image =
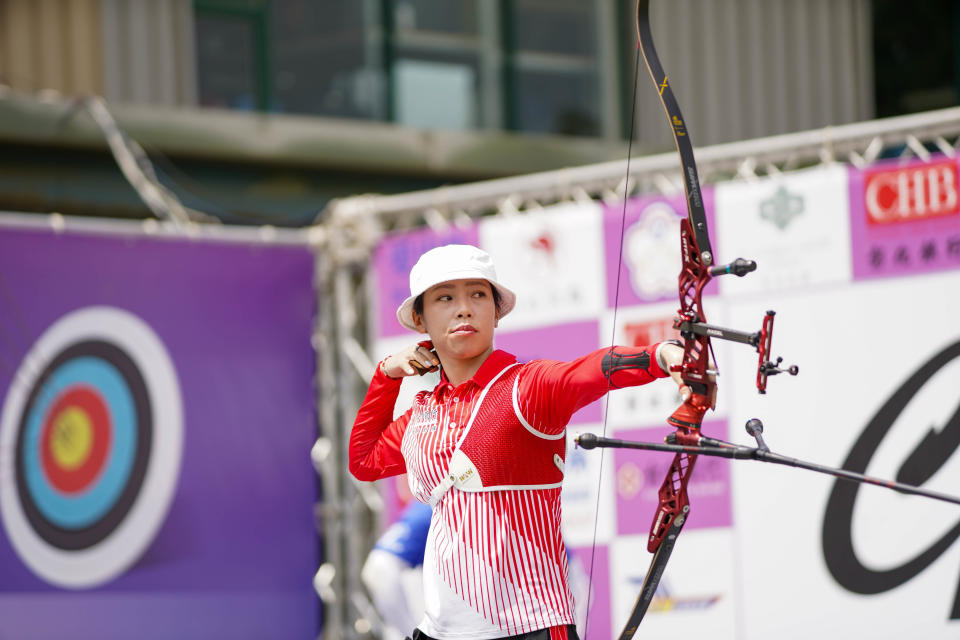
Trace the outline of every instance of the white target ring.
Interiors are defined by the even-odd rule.
[[[83,589],[98,586],[121,575],[140,558],[162,526],[173,498],[179,477],[183,440],[183,414],[179,383],[173,363],[160,338],[144,321],[126,310],[98,305],[70,312],[47,329],[29,350],[14,375],[0,415],[0,519],[17,555],[29,569],[48,583],[65,588]],[[137,382],[146,396],[149,409],[138,420],[149,425],[149,442],[138,443],[145,448],[137,466],[136,487],[125,487],[125,504],[105,526],[101,521],[92,542],[89,533],[83,543],[72,544],[69,531],[64,534],[59,527],[49,526],[69,544],[56,544],[36,526],[44,511],[29,503],[30,490],[24,481],[24,456],[34,460],[33,451],[40,446],[29,439],[28,416],[44,403],[41,386],[56,376],[49,375],[76,345],[99,345],[110,353],[120,354],[126,368],[135,372]],[[35,485],[43,473],[34,469],[31,477]],[[122,480],[130,476],[128,463],[126,473],[112,474]],[[59,500],[51,488],[42,489]],[[112,493],[105,500],[115,500]]]

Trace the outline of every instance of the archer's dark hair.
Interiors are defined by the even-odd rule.
[[[499,319],[502,307],[501,304],[502,298],[500,293],[496,287],[491,284],[490,286],[494,303],[495,304],[496,314]],[[417,314],[421,316],[423,315],[423,308],[424,304],[423,299],[423,294],[421,294],[415,298],[413,303],[412,310]]]

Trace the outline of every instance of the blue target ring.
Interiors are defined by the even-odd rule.
[[[16,465],[17,489],[26,519],[39,536],[54,547],[71,551],[90,548],[107,538],[125,518],[137,498],[145,477],[153,440],[153,426],[150,399],[142,374],[129,355],[115,345],[104,341],[90,340],[73,344],[57,355],[38,378],[29,394],[19,427]],[[57,491],[45,474],[41,462],[41,444],[43,423],[50,407],[63,392],[80,384],[95,389],[110,411],[112,428],[112,445],[103,469],[87,490],[70,495]]]
[[[116,503],[130,478],[137,446],[136,408],[131,390],[120,371],[106,360],[89,356],[82,356],[69,361],[53,371],[38,392],[36,401],[27,412],[22,454],[24,462],[24,473],[29,494],[40,513],[52,524],[65,529],[75,530],[90,526],[107,514]],[[52,486],[41,465],[42,432],[45,420],[54,402],[62,393],[76,385],[82,385],[94,388],[109,408],[112,430],[112,445],[105,465],[92,485],[78,494],[66,494]]]

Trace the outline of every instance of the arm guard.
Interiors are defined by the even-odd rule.
[[[610,388],[613,389],[621,388],[611,380],[615,374],[620,371],[635,369],[639,369],[648,370],[650,363],[650,354],[645,350],[635,353],[617,353],[616,347],[612,347],[606,354],[601,363],[601,368]]]

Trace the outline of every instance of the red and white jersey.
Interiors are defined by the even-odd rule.
[[[430,392],[420,392],[409,410],[394,421],[391,416],[401,381],[389,378],[378,369],[356,419],[350,440],[350,470],[359,480],[374,480],[406,472],[415,498],[435,502],[424,558],[425,617],[418,627],[429,636],[442,640],[504,637],[574,622],[572,595],[567,583],[567,555],[562,539],[560,490],[549,471],[571,415],[613,388],[638,385],[666,375],[650,356],[646,368],[617,369],[608,379],[601,364],[609,347],[570,362],[538,360],[515,366],[516,359],[504,351],[494,351],[471,379],[454,388],[445,378]],[[528,473],[521,487],[508,480],[493,487],[440,486],[449,475],[451,460],[469,424],[469,438],[492,443],[489,455],[479,456],[475,440],[472,458],[481,475],[499,465],[516,465],[525,458],[541,466],[544,482],[531,481]],[[522,457],[503,444],[510,441],[496,437],[496,431],[517,422],[533,435],[523,441]],[[654,348],[616,347],[619,354],[654,354]],[[501,375],[509,386],[495,384]]]

